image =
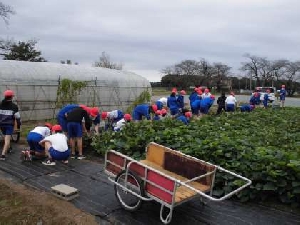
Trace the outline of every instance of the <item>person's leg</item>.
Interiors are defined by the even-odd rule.
[[[50,142],[45,142],[45,154],[47,155],[48,159],[47,159],[43,162],[42,163],[42,164],[47,165],[52,165],[50,166],[56,165],[55,161],[52,156],[51,151],[53,151],[53,150],[52,146]]]
[[[76,137],[77,146],[78,148],[79,156],[82,156],[83,155],[82,144],[82,137]]]
[[[5,160],[6,156],[6,154],[10,146],[11,136],[11,135],[13,132],[13,126],[8,126],[6,127],[1,127],[1,132],[3,133],[4,137],[4,143],[1,156],[0,159],[1,160]]]
[[[71,153],[72,156],[75,156],[75,152],[76,154],[75,150],[76,140],[75,142],[76,138],[70,137],[69,139],[70,143]]]
[[[9,150],[10,145],[11,135],[4,135],[4,143],[2,152],[2,156],[5,156],[7,152],[8,148]]]

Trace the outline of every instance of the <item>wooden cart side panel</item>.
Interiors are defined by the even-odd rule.
[[[188,178],[186,179],[191,179],[205,174],[208,172],[214,171],[215,167],[213,166],[200,161],[197,161],[191,158],[185,157],[184,155],[180,154],[179,154],[175,151],[165,151],[165,156],[164,169],[179,175]],[[212,184],[213,174],[208,176],[206,176],[196,181],[203,184],[211,186]]]
[[[119,174],[121,171],[125,169],[124,167],[126,159],[126,158],[113,152],[107,152],[106,165],[105,171],[106,170],[114,174],[115,175]]]
[[[172,180],[159,174],[154,171],[148,170],[147,175],[147,181],[150,181],[160,187],[158,187],[148,182],[147,182],[145,187],[145,191],[154,196],[169,204],[171,204],[174,193],[169,193],[165,190],[158,188],[161,187],[171,192],[173,192],[174,191],[175,181]]]

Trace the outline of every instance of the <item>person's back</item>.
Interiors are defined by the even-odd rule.
[[[225,94],[225,93],[221,95],[223,96],[218,97],[217,104],[221,107],[225,107],[225,102],[226,98]]]
[[[47,140],[51,142],[52,147],[56,150],[60,152],[63,152],[68,151],[69,147],[68,149],[67,137],[62,133],[56,133],[49,136],[45,137],[45,140]]]
[[[69,112],[68,111],[67,117],[67,121],[70,122],[82,122],[82,121],[84,117],[84,122],[86,123],[90,123],[90,119],[88,115],[87,110],[86,112],[83,108],[79,107],[76,107],[78,108],[75,108]]]
[[[13,133],[15,121],[17,122],[17,128],[20,129],[21,121],[20,114],[18,108],[18,106],[12,102],[12,100],[14,96],[14,92],[11,90],[6,90],[4,93],[4,98],[0,104],[0,127],[1,131],[4,136],[4,143],[0,160],[5,160],[6,158],[6,154],[8,150],[10,147],[10,142],[12,133]]]
[[[15,118],[20,118],[18,110],[18,106],[11,101],[8,101],[4,99],[0,104],[0,124],[1,126],[10,125],[14,125]]]
[[[150,105],[148,104],[139,104],[141,105],[137,105],[134,109],[132,115],[133,113],[133,120],[137,121],[138,120],[142,120],[143,116],[148,120],[150,120]]]

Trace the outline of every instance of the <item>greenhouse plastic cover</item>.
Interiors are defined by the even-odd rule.
[[[22,114],[25,115],[26,120],[37,119],[44,119],[53,118],[57,110],[57,89],[61,79],[69,79],[73,81],[87,81],[89,85],[80,92],[77,98],[77,103],[100,107],[101,110],[125,109],[132,104],[135,100],[142,92],[148,90],[151,94],[151,86],[149,81],[141,76],[131,72],[120,70],[116,70],[98,67],[62,64],[45,62],[36,62],[16,61],[0,60],[0,80],[1,78],[0,89],[1,93],[7,89],[12,89],[16,94],[15,98]]]

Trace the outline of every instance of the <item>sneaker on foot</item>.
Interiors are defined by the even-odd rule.
[[[5,161],[6,157],[5,155],[1,155],[0,160]]]
[[[26,150],[28,151],[25,151],[26,159],[28,161],[32,161],[32,156],[30,152],[30,150]]]
[[[26,151],[21,151],[20,159],[23,161],[26,161]]]
[[[49,165],[53,166],[56,165],[55,161],[51,160],[52,159],[47,159],[47,160],[42,162],[43,165]]]
[[[80,160],[87,158],[83,155],[78,155],[77,159]]]
[[[10,146],[8,150],[8,153],[12,153],[12,147]]]
[[[68,164],[68,160],[62,160],[63,165],[64,164]]]
[[[77,156],[72,154],[70,158],[72,159],[76,159],[77,157]]]

